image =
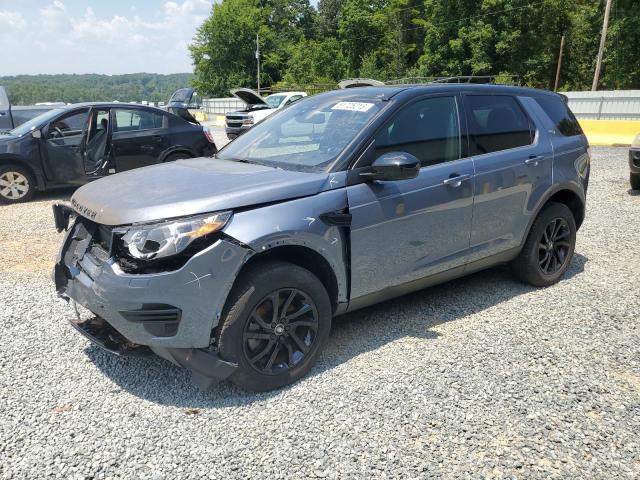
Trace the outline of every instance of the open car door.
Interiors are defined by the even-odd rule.
[[[8,96],[5,91],[4,87],[0,86],[0,131],[6,130],[10,130],[14,128],[11,116],[11,106],[9,102]]]
[[[89,111],[88,106],[67,111],[52,120],[48,125],[43,128],[43,151],[48,169],[51,173],[51,177],[56,183],[65,184],[84,184],[87,180],[84,161]]]
[[[201,107],[197,100],[197,94],[193,88],[182,88],[173,93],[167,106],[167,111],[176,115],[186,120],[191,123],[200,124],[189,111],[191,109],[200,109]]]

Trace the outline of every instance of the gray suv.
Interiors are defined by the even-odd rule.
[[[73,195],[71,207],[56,204],[54,213],[57,229],[67,230],[54,273],[58,293],[93,312],[90,318],[78,314],[72,324],[92,341],[116,354],[150,351],[192,371],[194,381],[204,387],[227,377],[245,390],[270,390],[294,382],[308,372],[328,338],[333,317],[501,263],[510,263],[517,278],[538,287],[558,282],[572,259],[577,231],[583,221],[590,164],[588,142],[562,96],[534,89],[481,85],[435,85],[431,86],[368,87],[330,92],[307,98],[271,116],[222,149],[214,160],[190,159],[124,172],[83,186]]]

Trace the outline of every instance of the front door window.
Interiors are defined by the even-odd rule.
[[[48,135],[48,139],[57,139],[63,142],[56,142],[68,145],[75,143],[76,141],[78,145],[81,138],[88,119],[88,110],[81,110],[83,111],[73,113],[56,120],[51,123],[49,128]]]
[[[420,100],[406,107],[379,131],[375,140],[375,154],[376,158],[387,152],[398,151],[410,153],[420,160],[423,167],[460,159],[460,135],[457,106],[455,97],[443,96]]]

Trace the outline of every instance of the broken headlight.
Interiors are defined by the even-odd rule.
[[[123,249],[132,258],[138,260],[151,260],[169,257],[179,254],[189,247],[192,243],[222,229],[231,216],[231,211],[224,211],[158,223],[134,225],[123,230],[121,240]]]

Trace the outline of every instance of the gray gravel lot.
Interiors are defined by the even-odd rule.
[[[0,208],[0,478],[315,478],[640,478],[640,196],[629,191],[625,149],[594,148],[587,218],[578,236],[576,255],[565,280],[549,289],[535,289],[515,282],[504,267],[490,270],[336,319],[328,347],[310,375],[294,386],[266,394],[247,394],[226,383],[204,393],[191,386],[187,373],[158,358],[117,358],[92,346],[66,324],[72,308],[56,297],[49,275],[59,240],[53,229],[49,205],[70,192],[40,195],[30,204]]]

